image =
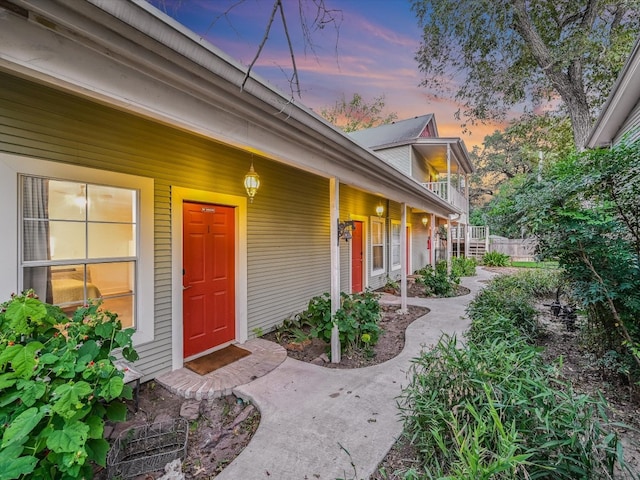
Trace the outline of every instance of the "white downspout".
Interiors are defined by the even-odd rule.
[[[337,178],[331,176],[330,181],[330,232],[331,254],[331,283],[330,287],[331,305],[331,316],[335,319],[335,314],[340,307],[340,253],[338,233],[339,211],[339,182]],[[331,363],[340,363],[341,359],[341,349],[339,335],[339,331],[336,323],[334,322],[331,335]]]

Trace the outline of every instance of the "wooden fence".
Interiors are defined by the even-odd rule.
[[[535,260],[535,248],[537,244],[534,239],[511,239],[495,236],[490,236],[489,245],[489,251],[496,251],[510,256],[513,261],[531,261]]]

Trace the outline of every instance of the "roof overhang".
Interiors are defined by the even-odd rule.
[[[452,173],[468,174],[474,172],[474,168],[463,140],[459,138],[454,138],[441,137],[437,138],[419,138],[385,145],[377,146],[376,151],[384,150],[401,146],[411,146],[417,154],[424,158],[429,160],[429,164],[439,172],[447,172],[447,150],[450,154],[450,165]]]
[[[10,0],[19,8],[0,14],[0,69],[132,113],[310,172],[339,181],[401,203],[443,214],[456,211],[450,205],[354,141],[313,112],[253,74],[241,89],[246,72],[245,68],[202,38],[142,0],[113,1],[109,0]]]
[[[613,142],[621,128],[640,98],[640,38],[639,36],[631,54],[612,89],[591,132],[587,141],[587,147],[594,148],[608,146]]]

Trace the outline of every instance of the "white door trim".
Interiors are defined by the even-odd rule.
[[[182,297],[183,227],[183,220],[182,205],[184,201],[211,203],[235,207],[236,213],[235,239],[236,243],[235,258],[235,277],[236,341],[243,344],[248,338],[247,304],[247,198],[243,197],[181,187],[171,186],[171,195],[172,214],[171,223],[172,255],[172,275],[171,279],[172,291],[172,370],[182,368],[184,363],[183,352],[183,302]]]

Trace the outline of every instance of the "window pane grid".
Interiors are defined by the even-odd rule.
[[[41,177],[23,176],[20,202],[22,215],[21,268],[23,289],[33,288],[43,300],[60,306],[69,313],[92,297],[102,299],[103,307],[118,313],[124,326],[134,326],[138,253],[137,206],[137,190],[103,186],[79,182],[56,180]]]
[[[392,262],[392,266],[396,267],[400,267],[400,246],[401,240],[400,236],[401,230],[401,225],[393,222],[392,227],[392,240],[391,238],[392,244],[391,250]]]
[[[384,226],[383,222],[377,219],[373,219],[371,223],[371,242],[372,272],[384,271],[385,254],[384,251],[385,247],[384,232]]]

